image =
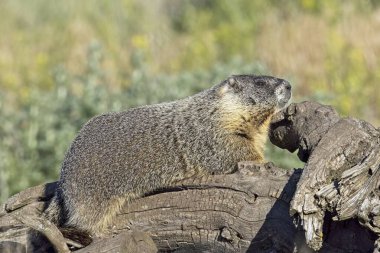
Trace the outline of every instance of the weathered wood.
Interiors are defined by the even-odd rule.
[[[56,226],[52,222],[48,220],[44,217],[37,214],[40,212],[36,210],[36,205],[39,209],[39,202],[36,203],[32,203],[28,205],[23,208],[10,213],[13,218],[19,221],[23,224],[41,233],[46,236],[48,240],[52,243],[57,253],[71,253],[62,234]]]
[[[323,227],[326,212],[332,213],[332,220],[345,220],[358,217],[361,224],[379,235],[380,221],[379,212],[380,208],[379,193],[380,165],[380,132],[366,122],[350,118],[340,118],[332,108],[315,103],[306,102],[299,104],[293,104],[281,114],[277,116],[272,125],[272,131],[271,140],[279,146],[288,148],[292,151],[298,148],[300,158],[307,162],[296,192],[291,204],[291,212],[300,215],[306,234],[306,241],[311,248],[317,250],[322,247],[324,239]],[[287,139],[290,134],[296,137],[291,141]]]
[[[133,231],[127,231],[111,237],[97,240],[95,241],[85,248],[84,248],[74,252],[79,253],[91,253],[95,252],[110,253],[130,253],[134,252],[139,253],[153,253],[157,252],[157,248],[154,242],[150,236],[146,233],[139,231]]]
[[[114,251],[125,252],[154,252],[150,245],[149,240],[133,240],[128,235],[131,229],[143,231],[148,238],[152,237],[160,252],[311,252],[304,243],[303,235],[297,229],[288,213],[290,200],[292,196],[301,171],[292,172],[276,168],[272,164],[256,165],[246,162],[240,164],[238,173],[230,175],[213,176],[186,181],[177,187],[153,193],[130,204],[118,216],[112,229],[113,233],[122,235],[116,239],[112,236],[96,240],[88,246],[77,252],[105,252],[110,253]],[[320,252],[344,252],[354,248],[356,252],[368,252],[376,239],[359,226],[356,221],[349,221],[344,223],[332,222],[326,225],[326,243]],[[13,234],[8,234],[8,239],[12,239],[16,231],[25,233],[24,243],[18,244],[28,248],[29,232],[20,223],[13,227]],[[0,224],[4,224],[4,219],[10,215],[0,217]],[[354,247],[360,244],[360,249]],[[7,229],[0,226],[2,231]],[[37,242],[33,243],[43,246]]]
[[[183,182],[182,186],[167,192],[162,192],[139,199],[126,206],[118,217],[112,230],[117,231],[130,227],[151,233],[160,251],[191,252],[264,252],[272,250],[279,252],[291,252],[295,249],[294,240],[297,231],[288,212],[288,204],[294,191],[300,172],[295,172],[289,182],[290,171],[279,169],[270,164],[259,165],[246,162],[239,164],[239,172],[229,175],[216,175]]]
[[[31,228],[45,235],[52,244],[58,253],[69,253],[70,251],[66,245],[64,237],[57,227],[43,216],[40,216],[44,209],[45,201],[49,200],[54,194],[54,191],[56,187],[56,183],[49,183],[27,189],[9,198],[3,206],[0,218],[1,223],[3,226],[14,227],[18,227],[22,224],[29,228]],[[16,236],[15,243],[21,243],[14,233],[24,233],[25,238],[30,235],[30,230],[22,228],[21,231],[8,231],[0,236],[0,238],[3,237],[3,240],[10,235]],[[27,248],[27,242],[24,247]]]
[[[53,183],[49,183],[29,188],[16,194],[8,199],[5,203],[4,206],[4,210],[8,212],[11,211],[15,210],[31,203],[38,201],[45,201],[53,197],[54,193],[54,189],[56,188],[56,184],[54,181]],[[1,211],[0,214],[1,216]]]
[[[181,185],[155,193],[130,203],[116,219],[112,231],[117,234],[127,232],[132,228],[138,230],[147,232],[152,236],[160,251],[199,252],[207,250],[211,252],[246,252],[249,248],[250,252],[265,252],[269,250],[276,250],[280,252],[291,252],[295,249],[294,238],[297,231],[288,212],[289,203],[301,171],[296,172],[289,181],[291,172],[274,167],[270,164],[262,165],[254,165],[250,163],[240,163],[238,174],[214,176],[185,181]],[[94,242],[81,251],[88,250],[92,252],[100,252],[101,247],[109,247],[115,243],[122,246],[123,242],[112,238],[107,238],[102,243]],[[2,220],[8,216],[0,217],[0,224],[3,224]],[[132,250],[127,252],[137,252]]]
[[[271,123],[271,130],[269,134],[270,141],[275,145],[281,148],[289,150],[291,152],[298,150],[298,156],[302,162],[307,162],[310,154],[328,130],[340,120],[338,113],[331,107],[312,102],[306,101],[298,104],[294,103],[290,105],[284,110],[275,115]]]

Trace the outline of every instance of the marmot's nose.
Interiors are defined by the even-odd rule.
[[[285,90],[290,91],[288,92],[292,91],[292,87],[288,81],[285,80],[282,82],[285,87]]]
[[[291,86],[289,82],[285,80],[281,79],[280,85],[285,87],[284,88],[284,89],[289,92],[291,92],[292,87]]]
[[[291,94],[291,88],[292,88],[289,82],[283,79],[281,79],[280,78],[279,83],[276,89],[278,95],[283,94],[286,96]]]
[[[289,82],[285,80],[281,79],[280,78],[279,83],[275,90],[275,94],[276,94],[279,106],[280,107],[281,107],[285,106],[288,101],[290,100],[291,96],[291,86]]]

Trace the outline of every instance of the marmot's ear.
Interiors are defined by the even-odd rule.
[[[230,77],[229,79],[228,77],[227,83],[230,88],[231,88],[236,92],[238,92],[242,90],[242,86],[241,85],[234,77]]]

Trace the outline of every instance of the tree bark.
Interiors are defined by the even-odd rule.
[[[308,245],[319,252],[374,252],[379,231],[378,206],[379,150],[379,131],[367,123],[352,119],[341,119],[332,108],[314,103],[306,102],[298,104],[293,104],[274,118],[270,138],[273,143],[292,152],[298,149],[298,154],[301,160],[308,161],[301,177],[302,170],[298,169],[290,171],[279,168],[270,163],[264,164],[254,164],[250,162],[241,162],[236,173],[227,175],[217,175],[189,180],[175,187],[158,190],[128,204],[116,218],[111,229],[112,233],[102,238],[96,238],[88,245],[77,252],[242,252],[314,252]],[[47,252],[55,247],[58,252],[67,252],[63,242],[68,242],[71,250],[76,250],[82,244],[88,244],[64,232],[65,228],[59,228],[67,239],[51,224],[43,218],[43,208],[53,195],[57,183],[52,183],[28,189],[9,199],[0,209],[0,252],[39,252]],[[49,238],[51,241],[35,236],[35,229]],[[289,215],[290,209],[295,218]]]
[[[380,169],[380,131],[368,123],[363,121],[351,118],[340,118],[333,108],[314,103],[306,102],[298,104],[292,104],[282,113],[277,115],[272,123],[271,139],[274,143],[291,151],[298,149],[300,159],[307,162],[290,207],[291,213],[299,215],[305,230],[307,244],[315,250],[320,250],[327,236],[324,231],[324,227],[327,217],[336,221],[344,221],[350,219],[357,219],[359,223],[374,233],[378,237],[380,230],[380,203],[379,199]],[[295,138],[289,139],[290,134]]]

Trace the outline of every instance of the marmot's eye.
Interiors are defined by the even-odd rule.
[[[266,82],[264,81],[257,81],[256,84],[258,86],[262,86],[266,85]]]
[[[256,102],[254,98],[253,97],[249,97],[249,101],[252,105],[256,105]]]

